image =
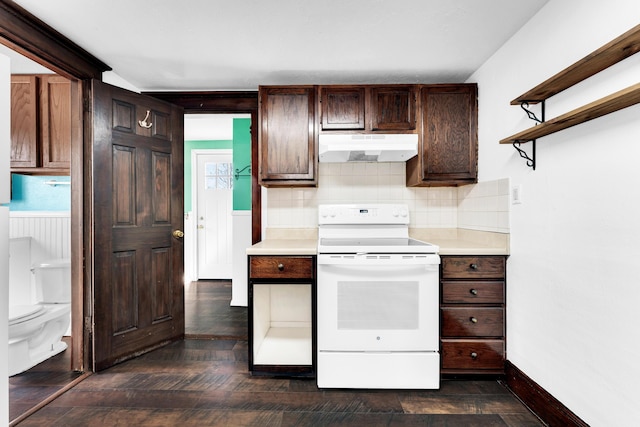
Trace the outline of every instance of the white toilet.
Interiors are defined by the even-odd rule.
[[[14,251],[10,250],[10,257],[16,261],[10,263],[10,274],[9,293],[10,297],[9,316],[9,377],[22,372],[67,349],[67,344],[60,339],[67,332],[70,324],[71,291],[70,268],[70,259],[43,262],[33,266],[31,271],[35,279],[35,296],[32,291],[29,299],[25,298],[25,289],[31,289],[31,283],[24,283],[23,265],[29,257],[18,250]],[[17,241],[16,246],[22,246]],[[14,245],[10,245],[12,250]]]

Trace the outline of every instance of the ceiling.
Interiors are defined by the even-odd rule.
[[[112,68],[115,74],[141,91],[254,90],[260,85],[275,84],[423,83],[463,82],[549,1],[545,0],[516,1],[512,0],[246,0],[164,0],[142,1],[120,0],[97,1],[77,0],[15,0],[18,4],[63,34]]]

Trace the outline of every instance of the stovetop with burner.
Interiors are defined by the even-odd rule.
[[[319,209],[318,254],[329,253],[437,253],[439,248],[435,245],[408,237],[409,215],[407,206],[403,204],[351,204],[347,205],[321,205]]]

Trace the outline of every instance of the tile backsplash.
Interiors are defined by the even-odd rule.
[[[317,188],[266,188],[266,226],[270,228],[317,228],[317,205],[371,202],[376,203],[403,203],[409,205],[411,228],[464,228],[505,233],[509,233],[509,178],[458,187],[440,187],[406,188],[405,183],[405,163],[319,163],[319,180]]]

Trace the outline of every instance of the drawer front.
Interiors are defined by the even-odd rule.
[[[480,370],[485,369],[504,369],[504,342],[501,340],[449,340],[441,339],[442,351],[442,369],[476,369]]]
[[[448,337],[503,337],[504,325],[504,312],[502,308],[466,307],[462,308],[454,307],[446,307],[441,309],[442,322],[441,327],[441,335]]]
[[[446,281],[442,280],[442,302],[447,304],[464,303],[491,304],[504,304],[504,281]]]
[[[480,278],[490,278],[503,279],[505,276],[505,257],[494,257],[490,256],[480,257],[456,257],[444,256],[442,259],[442,275],[444,279],[453,278],[475,279]]]
[[[315,263],[313,257],[298,257],[276,256],[250,256],[249,277],[253,279],[257,278],[274,279],[278,278],[287,279],[296,279],[305,278],[312,279],[314,274],[314,267]]]

